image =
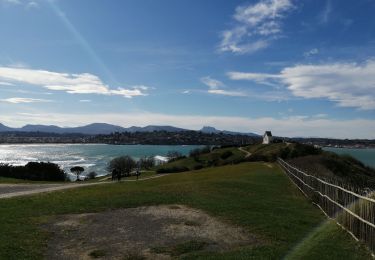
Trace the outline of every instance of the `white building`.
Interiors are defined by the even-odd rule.
[[[263,136],[263,144],[269,144],[273,142],[273,137],[271,131],[266,131]]]

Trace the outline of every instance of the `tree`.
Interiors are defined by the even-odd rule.
[[[140,168],[149,170],[150,169],[155,166],[155,161],[154,157],[150,156],[151,157],[144,157],[139,160],[139,162]]]
[[[89,179],[95,179],[97,175],[97,173],[93,171],[89,173],[88,176]]]
[[[121,173],[121,174],[125,174],[125,176],[130,176],[131,171],[136,167],[136,163],[135,160],[130,157],[131,156],[125,155],[127,156],[123,156],[112,159],[107,167],[108,171],[112,172],[115,169]]]
[[[181,158],[183,158],[183,154],[177,151],[170,151],[167,153],[167,157],[168,157],[170,162],[173,161],[177,160]]]
[[[84,168],[80,166],[77,166],[73,167],[69,170],[73,173],[76,174],[77,179],[75,180],[79,181],[79,176],[84,170]]]

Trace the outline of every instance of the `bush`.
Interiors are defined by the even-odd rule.
[[[91,172],[86,176],[90,179],[95,179],[97,175],[97,173],[93,171]]]
[[[156,173],[175,173],[189,171],[189,168],[188,168],[184,166],[174,166],[172,167],[165,167],[157,169]]]
[[[203,168],[205,167],[201,164],[198,164],[194,166],[194,170],[198,170]]]
[[[29,180],[38,181],[64,181],[68,179],[66,173],[56,164],[48,162],[49,163],[41,162],[30,162],[24,166],[13,166],[6,164],[0,164],[0,177],[4,177]]]
[[[139,160],[139,162],[138,162],[141,168],[144,169],[148,170],[155,166],[155,161],[154,157],[150,156],[151,157],[144,157]]]
[[[210,146],[206,146],[202,148],[197,148],[190,151],[189,155],[190,157],[194,157],[194,158],[202,154],[210,153],[211,152],[211,148]]]
[[[169,162],[174,161],[179,159],[184,158],[183,154],[177,151],[169,151],[167,154],[168,159],[169,157]]]
[[[220,158],[224,160],[228,158],[233,155],[233,152],[228,150],[229,151],[226,151],[220,155]]]

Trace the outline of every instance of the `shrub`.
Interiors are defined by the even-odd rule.
[[[194,157],[194,158],[202,154],[210,153],[211,152],[211,148],[210,146],[206,146],[202,148],[197,148],[190,151],[189,155],[191,156],[189,157]]]
[[[97,173],[93,171],[91,172],[86,176],[90,179],[95,179],[97,175]]]
[[[140,167],[143,169],[148,169],[146,170],[150,169],[155,166],[155,161],[154,157],[150,156],[151,157],[144,157],[140,159],[138,163],[139,163]]]
[[[167,153],[167,157],[168,157],[170,162],[173,161],[180,159],[182,159],[184,157],[183,154],[177,151],[170,151]]]
[[[165,167],[157,169],[156,173],[175,173],[189,171],[189,168],[188,168],[184,166],[174,166],[172,167]]]
[[[226,151],[220,155],[220,158],[224,160],[228,158],[233,155],[233,152],[228,150],[229,151]]]
[[[205,167],[201,164],[198,164],[194,166],[194,170],[198,170],[203,168]]]
[[[63,181],[67,180],[67,176],[65,172],[56,164],[48,162],[49,163],[41,162],[30,162],[24,166],[13,166],[6,164],[0,164],[0,176],[5,177],[12,178],[29,180],[38,181]]]

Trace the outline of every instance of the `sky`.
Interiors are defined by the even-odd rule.
[[[375,138],[375,16],[375,1],[367,0],[172,0],[0,0],[0,123],[14,127],[30,124],[42,124],[64,126],[78,126],[96,122],[109,123],[123,126],[170,125],[197,130],[204,126],[212,126],[221,129],[262,134],[266,130],[271,130],[274,135],[294,137]]]

